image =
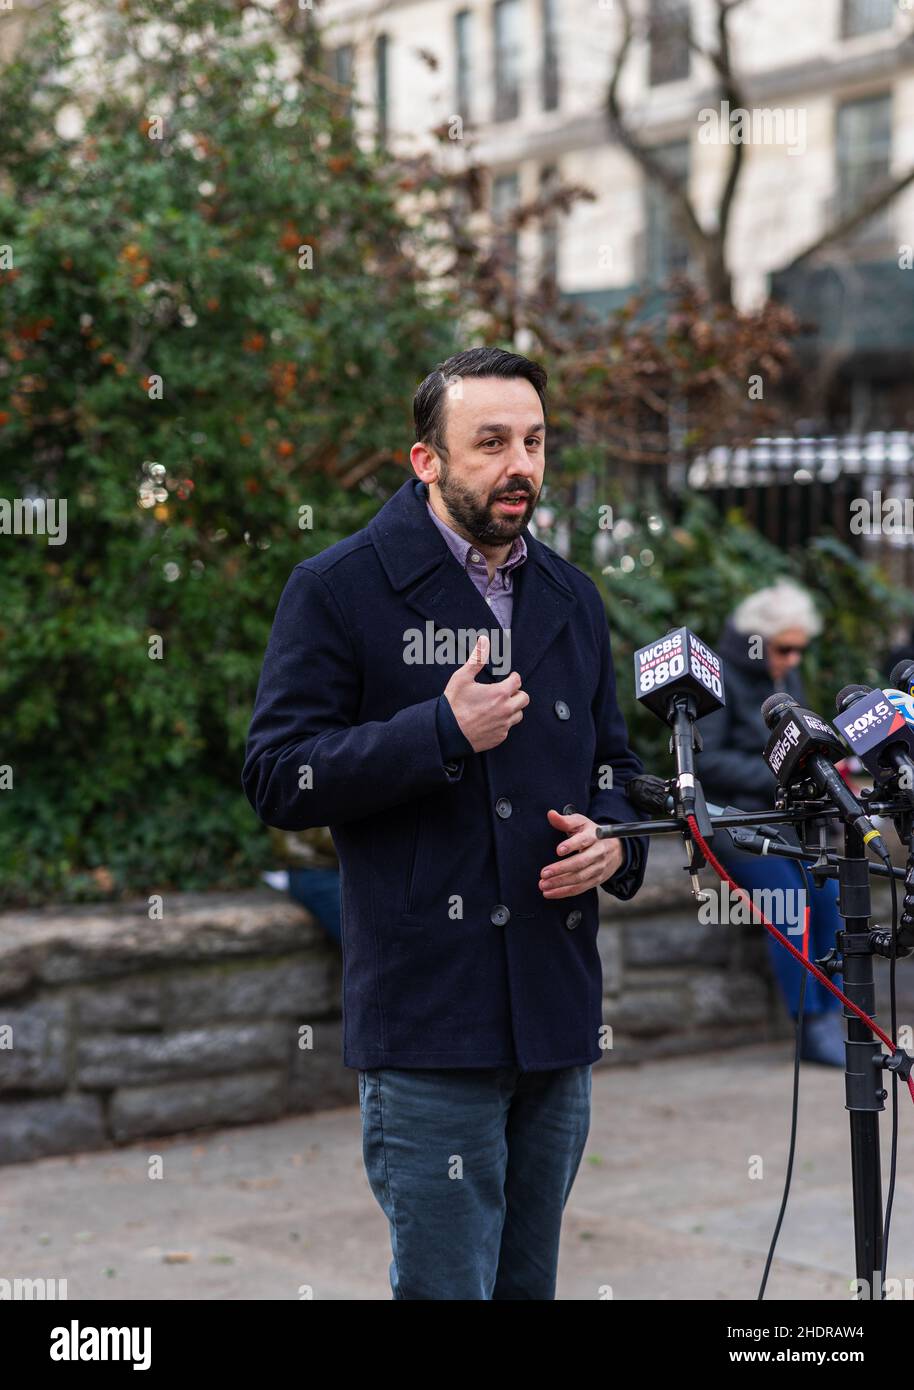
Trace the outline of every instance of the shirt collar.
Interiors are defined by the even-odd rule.
[[[430,518],[439,529],[452,552],[465,569],[471,549],[478,553],[474,544],[461,536],[439,518],[429,504],[426,492],[426,504]],[[506,560],[496,567],[496,571],[506,573],[515,568],[527,558],[527,548],[523,535],[519,533],[516,537]]]

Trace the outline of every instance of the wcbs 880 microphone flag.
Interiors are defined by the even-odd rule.
[[[687,627],[672,630],[663,637],[634,652],[635,688],[636,698],[666,723],[670,722],[669,710],[672,697],[681,694],[691,696],[694,702],[694,718],[700,718],[725,704],[722,666],[719,657]]]

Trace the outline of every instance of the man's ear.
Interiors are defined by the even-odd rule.
[[[440,466],[437,455],[424,442],[415,442],[411,448],[410,453],[410,461],[417,476],[421,481],[427,484],[437,483]]]

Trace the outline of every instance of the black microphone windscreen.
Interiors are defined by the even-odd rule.
[[[914,662],[910,659],[903,659],[894,666],[890,674],[890,687],[903,689],[914,683]]]
[[[773,728],[783,713],[792,706],[796,706],[798,702],[786,692],[775,692],[764,701],[761,707],[761,712],[766,725],[769,729]]]
[[[666,815],[670,809],[670,794],[665,781],[651,774],[641,774],[632,778],[625,786],[625,794],[638,810],[649,815]]]
[[[842,712],[850,705],[864,696],[872,693],[872,688],[864,685],[857,684],[845,686],[837,695],[835,705],[837,712]]]

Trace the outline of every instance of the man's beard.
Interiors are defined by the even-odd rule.
[[[466,487],[453,477],[449,468],[442,459],[438,483],[440,494],[452,518],[479,544],[495,544],[513,540],[531,518],[538,494],[527,480],[507,484],[496,496],[483,503]],[[492,508],[497,498],[511,493],[524,494],[528,500],[524,512],[512,517],[495,515]]]

